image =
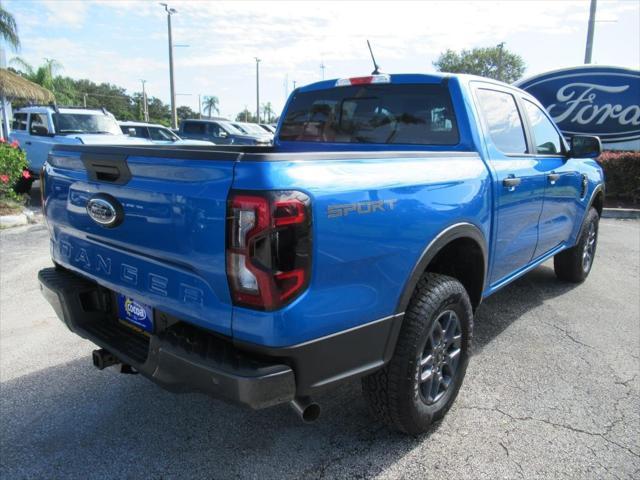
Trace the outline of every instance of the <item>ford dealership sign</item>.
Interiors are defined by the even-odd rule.
[[[588,65],[549,72],[520,81],[516,85],[534,95],[545,107],[566,136],[577,134],[599,136],[604,143],[631,142],[640,140],[640,71],[616,67],[607,67]]]

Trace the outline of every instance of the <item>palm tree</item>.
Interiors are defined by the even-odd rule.
[[[271,123],[272,116],[273,112],[273,108],[271,102],[267,102],[262,105],[262,110],[264,113],[264,118],[266,123]]]
[[[218,97],[214,96],[205,96],[204,100],[203,101],[203,106],[204,110],[208,112],[208,117],[212,117],[211,116],[212,111],[215,111],[217,115],[218,113],[219,115],[219,102]]]
[[[12,14],[11,14],[0,5],[0,38],[4,39],[8,44],[12,46],[14,50],[18,50],[20,46],[20,39],[19,39],[17,26],[14,18]]]
[[[45,58],[43,64],[35,68],[20,57],[14,57],[10,62],[10,64],[18,69],[22,73],[25,78],[46,88],[52,91],[56,91],[55,82],[57,74],[63,67],[57,60]]]

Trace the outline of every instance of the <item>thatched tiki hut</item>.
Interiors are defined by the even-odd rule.
[[[2,110],[2,130],[0,133],[0,137],[7,138],[9,133],[10,102],[14,99],[28,100],[37,103],[49,103],[55,101],[54,95],[49,90],[26,79],[4,68],[0,68],[0,107]]]

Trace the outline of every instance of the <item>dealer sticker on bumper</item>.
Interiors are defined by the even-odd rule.
[[[148,332],[153,332],[153,308],[121,294],[117,294],[117,301],[119,316],[120,319],[128,322]]]

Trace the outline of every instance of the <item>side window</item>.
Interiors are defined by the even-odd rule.
[[[44,135],[48,134],[48,126],[47,119],[46,115],[42,114],[32,113],[30,117],[29,124],[29,130],[31,134],[36,135]]]
[[[160,141],[174,141],[174,139],[163,129],[159,128],[149,127],[150,138],[153,140]]]
[[[212,123],[207,126],[209,127],[208,130],[210,135],[217,137],[219,137],[221,129],[219,125],[214,123]]]
[[[489,134],[493,142],[498,149],[504,153],[513,154],[527,153],[526,143],[523,125],[516,104],[515,99],[511,94],[494,90],[482,89],[477,89],[477,96],[481,113],[489,129]]]
[[[183,129],[183,133],[189,134],[204,135],[205,133],[205,129],[206,125],[204,123],[196,122],[185,122]]]
[[[13,120],[11,128],[14,130],[19,131],[26,131],[27,129],[27,114],[25,113],[15,113],[13,117]]]
[[[538,106],[526,99],[524,99],[525,110],[532,130],[536,147],[536,153],[541,154],[562,154],[562,143],[559,135],[552,123],[544,113]]]
[[[146,127],[138,126],[127,126],[123,127],[123,129],[127,128],[125,133],[126,134],[133,137],[144,138],[149,138],[149,135]]]

